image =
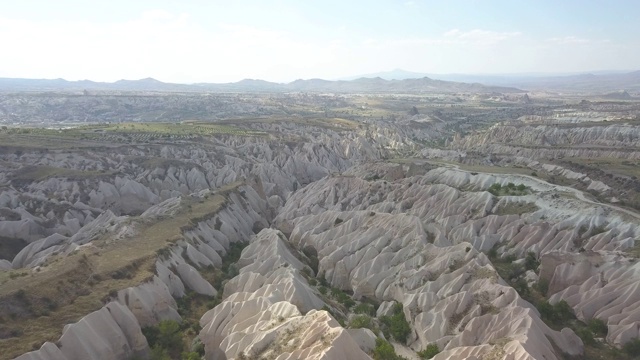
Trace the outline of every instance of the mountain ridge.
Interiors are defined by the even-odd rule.
[[[344,80],[300,79],[287,83],[278,83],[257,79],[244,79],[237,82],[227,83],[203,83],[185,84],[169,83],[150,78],[146,78],[138,80],[120,80],[113,82],[95,82],[90,80],[70,81],[62,79],[42,79],[0,78],[0,91],[62,91],[66,90],[81,91],[111,90],[116,91],[201,92],[322,92],[350,93],[421,92],[472,92],[491,93],[495,92],[520,93],[525,91],[516,88],[500,86],[488,86],[477,83],[468,83],[437,80],[425,77],[419,79],[387,80],[379,78],[361,78],[349,81]]]
[[[512,87],[530,90],[579,91],[593,91],[605,93],[624,90],[640,91],[640,70],[630,71],[594,71],[570,73],[525,73],[503,74],[462,74],[458,73],[444,74],[435,74],[414,72],[401,69],[394,70],[346,77],[339,80],[352,80],[364,78],[381,78],[387,80],[406,80],[426,77],[437,80],[468,83],[480,83],[486,86],[497,86]]]

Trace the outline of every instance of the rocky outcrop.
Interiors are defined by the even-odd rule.
[[[496,154],[515,155],[532,159],[567,157],[595,158],[600,157],[635,159],[640,158],[640,128],[634,125],[622,124],[591,124],[533,125],[506,123],[495,125],[481,133],[475,133],[455,141],[451,144],[452,148],[468,151],[479,151],[486,154]]]
[[[519,351],[533,358],[559,358],[553,347],[557,345],[574,356],[582,352],[582,343],[572,331],[566,330],[561,334],[549,329],[539,318],[536,310],[501,280],[484,255],[477,253],[468,242],[452,245],[435,245],[418,217],[406,214],[389,214],[367,211],[334,212],[326,211],[314,215],[302,216],[292,220],[293,226],[291,241],[299,247],[311,246],[317,249],[320,261],[319,270],[332,286],[353,292],[355,298],[368,297],[386,301],[396,301],[404,304],[405,316],[412,324],[412,332],[409,337],[409,345],[419,351],[434,341],[445,350],[461,347],[483,346],[504,337],[509,337],[518,345],[509,350],[514,357]],[[487,308],[495,309],[495,313],[487,312]],[[555,345],[548,339],[554,339]]]
[[[272,137],[228,136],[213,137],[207,141],[192,141],[181,143],[140,144],[136,146],[106,147],[102,149],[65,150],[46,152],[37,151],[25,152],[18,156],[13,153],[0,153],[0,173],[6,176],[12,186],[0,189],[0,215],[0,229],[4,236],[31,242],[40,241],[53,234],[71,237],[92,223],[103,212],[107,210],[117,216],[137,216],[165,200],[221,187],[234,182],[255,177],[259,178],[269,203],[276,208],[282,205],[292,191],[331,174],[341,172],[362,161],[377,160],[393,152],[409,153],[416,149],[415,143],[408,138],[410,132],[392,123],[378,123],[340,132],[334,130],[296,124],[259,124],[249,125],[260,133],[285,131],[294,141],[284,142]],[[23,258],[15,266],[33,266],[41,262]],[[39,249],[44,242],[34,246]]]
[[[333,286],[353,291],[355,297],[368,296],[387,301],[401,301],[407,308],[421,292],[446,294],[436,286],[441,281],[451,286],[458,271],[469,274],[492,273],[491,267],[473,248],[486,251],[497,245],[500,252],[511,253],[521,257],[531,251],[545,258],[557,252],[606,251],[630,249],[638,235],[637,221],[621,210],[597,208],[582,199],[559,199],[553,195],[559,188],[532,178],[509,175],[474,174],[452,169],[434,169],[424,175],[393,181],[367,181],[357,177],[337,177],[324,179],[297,192],[288,200],[276,220],[276,225],[290,235],[295,247],[314,246],[320,259],[319,270]],[[444,300],[430,299],[426,308],[414,307],[407,314],[407,319],[415,319],[412,346],[419,351],[431,339],[438,338],[449,354],[457,354],[456,347],[473,345],[456,339],[465,339],[464,331],[471,331],[470,324],[488,314],[465,312],[459,334],[450,332],[444,304],[450,304],[454,297]],[[560,261],[555,275],[541,272],[541,277],[564,279],[567,265],[572,269],[569,273],[582,276],[569,283],[552,280],[549,295],[565,288],[563,294],[554,295],[551,300],[576,296],[571,304],[577,312],[582,311],[578,302],[585,301],[585,307],[596,294],[584,295],[595,283],[588,278],[594,276],[576,264],[575,258]],[[614,321],[635,318],[634,298],[626,295],[631,289],[624,286],[615,291],[611,288],[596,290],[604,295],[611,293],[629,301],[604,308],[602,314],[615,314]],[[463,288],[477,294],[487,290],[491,305],[501,309],[505,308],[506,290],[488,290],[501,284],[479,284],[472,276],[459,278]],[[483,191],[495,182],[505,184],[509,182],[522,183],[531,188],[535,195],[495,197]],[[514,312],[522,316],[528,312],[527,329],[546,329],[531,305],[524,306],[513,292]],[[538,209],[528,213],[505,215],[491,214],[498,209],[521,201],[535,203]],[[620,332],[610,326],[610,341],[619,345],[635,335],[628,331],[620,338]],[[538,345],[506,346],[514,352],[545,348]],[[420,319],[427,319],[441,327],[421,328]],[[614,272],[632,284],[636,282],[629,272]],[[537,334],[529,333],[526,339],[544,339],[548,329]],[[450,316],[470,305],[455,304]],[[357,176],[368,176],[364,169],[353,173]],[[623,322],[621,329],[632,329],[631,323]],[[575,345],[575,336],[563,338]],[[516,328],[510,328],[507,333],[520,333]],[[498,350],[477,348],[482,353]],[[462,248],[467,252],[456,255]],[[547,344],[550,353],[555,352]]]
[[[238,265],[242,267],[239,274],[225,285],[225,300],[201,318],[200,323],[203,328],[199,336],[205,345],[206,359],[230,359],[239,358],[240,354],[251,357],[275,357],[283,359],[370,359],[361,349],[359,343],[363,346],[372,345],[360,336],[357,342],[348,330],[343,329],[326,311],[315,311],[325,304],[301,275],[300,271],[309,267],[298,260],[283,234],[276,230],[266,229],[260,232],[243,251]]]
[[[140,326],[136,318],[128,308],[116,302],[111,302],[101,309],[85,316],[79,322],[65,326],[62,336],[57,344],[45,343],[39,350],[22,355],[17,360],[57,359],[61,360],[104,359],[118,360],[125,359],[135,356],[146,356],[148,352],[148,345],[146,339],[140,330]]]
[[[587,251],[579,254],[565,253],[549,253],[542,257],[541,276],[550,281],[549,286],[550,302],[554,303],[564,299],[574,309],[577,317],[583,321],[587,321],[593,318],[604,320],[608,326],[607,341],[619,346],[640,336],[640,315],[637,310],[640,303],[640,264],[637,259],[624,256],[619,253]]]

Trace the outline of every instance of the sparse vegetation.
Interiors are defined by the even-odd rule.
[[[522,202],[510,202],[501,204],[495,209],[494,213],[497,215],[521,215],[527,213],[532,213],[540,209],[535,203],[527,202],[526,203]]]
[[[401,343],[406,343],[408,337],[411,332],[410,326],[405,317],[403,310],[403,305],[400,303],[398,303],[393,306],[392,311],[392,315],[388,316],[381,316],[379,319],[382,325],[382,330],[386,338],[392,337],[397,341]]]
[[[429,344],[425,349],[419,352],[418,351],[418,356],[422,359],[430,359],[437,355],[440,351],[437,344]]]
[[[374,360],[402,360],[406,358],[404,358],[396,354],[395,350],[391,344],[383,339],[377,337],[376,341],[376,345],[373,352],[372,356]]]
[[[488,191],[495,196],[520,196],[525,195],[529,193],[531,189],[523,184],[516,185],[510,182],[505,186],[500,185],[502,184],[496,183],[492,184],[489,188]]]

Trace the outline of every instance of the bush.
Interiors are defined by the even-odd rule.
[[[575,331],[575,332],[581,339],[585,345],[591,345],[591,346],[596,344],[596,342],[593,336],[593,333],[587,328],[580,328]]]
[[[354,317],[353,317],[349,324],[349,327],[354,329],[361,328],[365,328],[373,330],[372,318],[366,315],[359,315]]]
[[[373,360],[400,360],[404,358],[399,356],[395,352],[395,351],[392,345],[388,342],[380,338],[376,338],[376,346],[373,351]]]
[[[167,350],[167,349],[164,348],[158,345],[155,346],[151,348],[151,352],[149,358],[151,360],[172,360]]]
[[[534,252],[529,251],[526,256],[525,259],[525,269],[528,270],[532,270],[537,271],[538,268],[540,264]]]
[[[589,329],[593,334],[599,336],[604,337],[606,336],[608,332],[608,328],[606,324],[603,320],[596,318],[592,318],[587,324]]]
[[[565,300],[560,301],[554,305],[554,309],[557,317],[564,321],[567,321],[575,317],[572,309]]]
[[[427,348],[422,351],[418,352],[418,356],[422,359],[430,359],[437,355],[440,351],[437,344],[431,344],[427,346]]]
[[[183,352],[181,356],[181,359],[184,360],[201,360],[201,357],[198,353],[194,352]]]
[[[542,301],[537,307],[543,320],[552,321],[554,320],[554,310],[553,305],[552,305],[546,301]]]
[[[403,311],[403,305],[400,303],[394,305],[393,310],[393,315],[389,316],[382,316],[380,320],[384,326],[383,329],[383,333],[388,334],[394,338],[397,341],[401,343],[406,343],[408,337],[411,331],[411,329],[408,323],[405,318]]]
[[[361,303],[356,306],[353,308],[354,313],[359,314],[363,314],[373,316],[375,316],[376,312],[374,306],[371,304],[365,303]]]
[[[540,278],[536,286],[538,291],[544,296],[546,296],[547,292],[548,292],[549,282],[548,280],[541,278]]]
[[[539,303],[537,307],[540,313],[542,319],[552,323],[560,324],[576,317],[575,316],[571,308],[566,301],[562,300],[554,305],[549,304],[548,301],[543,301]]]
[[[348,309],[349,309],[355,305],[355,301],[348,295],[341,290],[336,288],[331,288],[331,294],[334,298]]]
[[[633,339],[625,344],[623,347],[623,351],[631,356],[635,357],[640,356],[640,339]]]
[[[142,329],[142,333],[146,338],[149,345],[152,348],[151,359],[156,360],[164,360],[164,354],[167,353],[167,359],[170,359],[169,353],[176,355],[180,354],[182,352],[184,345],[182,340],[182,336],[180,324],[178,322],[171,320],[164,320],[154,327],[146,327]]]
[[[526,280],[522,278],[519,278],[512,284],[515,290],[522,296],[526,296],[530,294],[530,290],[528,286],[528,284]]]
[[[494,260],[496,259],[498,255],[497,251],[497,247],[495,246],[491,248],[488,253],[488,257],[492,260]]]

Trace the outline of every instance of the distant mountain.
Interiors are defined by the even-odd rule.
[[[630,91],[640,91],[640,71],[632,72],[601,72],[567,75],[538,75],[524,74],[502,75],[468,75],[460,74],[438,75],[432,75],[430,77],[448,81],[471,82],[478,82],[490,86],[500,86],[515,87],[530,90],[543,90],[571,92],[605,93],[625,90]]]
[[[190,85],[165,83],[152,78],[148,78],[139,80],[119,80],[113,83],[99,82],[95,82],[90,80],[70,81],[62,79],[30,79],[8,78],[0,78],[0,91],[72,91],[95,90],[132,91],[189,91]]]
[[[596,71],[588,73],[569,73],[563,74],[531,73],[484,75],[472,74],[433,74],[413,72],[400,69],[395,70],[345,78],[341,80],[354,80],[362,78],[379,78],[387,80],[396,80],[417,79],[426,77],[443,81],[467,83],[479,83],[489,86],[513,87],[530,90],[543,90],[577,92],[590,92],[605,93],[625,90],[630,91],[640,91],[640,71]]]
[[[349,81],[332,81],[320,79],[298,80],[286,84],[274,83],[262,80],[246,79],[238,82],[217,84],[213,83],[181,84],[166,83],[150,78],[138,80],[121,80],[111,83],[87,81],[67,81],[63,79],[44,80],[40,79],[26,79],[0,78],[0,91],[79,91],[90,90],[172,92],[326,92],[349,93],[404,93],[452,93],[463,92],[486,93],[500,92],[505,93],[524,92],[516,88],[500,86],[487,86],[477,83],[470,84],[466,83],[437,80],[426,77],[416,79],[388,80],[378,77],[373,78],[361,78]]]
[[[628,100],[632,99],[631,95],[626,91],[622,90],[624,91],[619,91],[607,94],[606,93],[603,97],[605,98],[619,100]]]
[[[616,91],[640,91],[640,71],[633,71],[635,72],[606,74],[586,74],[567,76],[545,77],[526,79],[502,83],[507,86],[519,86],[525,88],[534,90],[541,89],[563,91],[586,92],[598,92],[602,93]]]
[[[426,77],[434,77],[433,75],[422,73],[408,71],[401,69],[394,69],[394,70],[375,73],[360,75],[338,79],[347,81],[352,80],[363,78],[380,78],[386,80],[397,80],[414,79]]]

